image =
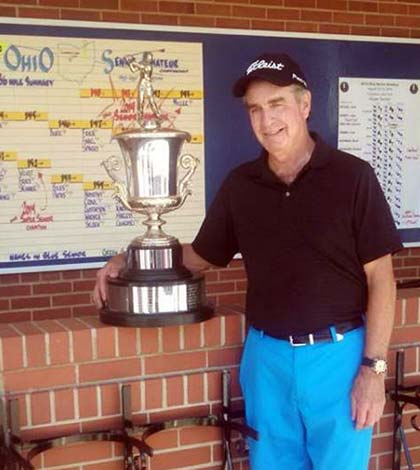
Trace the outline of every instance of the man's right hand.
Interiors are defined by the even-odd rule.
[[[121,270],[125,265],[125,253],[121,253],[114,256],[108,261],[104,267],[98,270],[96,278],[96,283],[94,289],[93,295],[93,299],[97,308],[100,309],[106,304],[108,295],[107,288],[107,277],[116,278]]]

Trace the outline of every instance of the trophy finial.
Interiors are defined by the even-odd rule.
[[[128,63],[130,70],[134,73],[138,72],[140,76],[137,86],[137,117],[140,127],[149,130],[159,129],[162,121],[161,114],[155,100],[154,91],[151,78],[152,78],[153,68],[153,55],[150,51],[143,52],[141,60],[137,62],[134,56],[128,56]],[[149,120],[145,120],[144,115],[145,108],[147,103],[148,103],[154,115],[154,119]]]

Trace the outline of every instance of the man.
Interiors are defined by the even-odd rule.
[[[223,183],[192,245],[184,248],[185,265],[192,270],[204,269],[209,265],[226,266],[237,251],[242,254],[248,277],[246,314],[250,326],[241,362],[240,379],[245,401],[247,423],[258,431],[259,441],[250,440],[251,470],[367,470],[373,424],[379,420],[385,403],[384,384],[387,350],[393,325],[395,293],[391,254],[402,247],[387,204],[371,167],[364,161],[329,147],[320,137],[308,131],[307,121],[311,108],[311,96],[305,76],[299,66],[286,54],[266,54],[253,61],[233,88],[234,96],[243,97],[255,135],[263,149],[260,157],[233,170]],[[106,297],[104,278],[106,274],[116,275],[123,262],[121,255],[100,272],[95,294],[99,306]]]

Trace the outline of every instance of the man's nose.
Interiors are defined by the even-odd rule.
[[[263,110],[261,114],[261,122],[260,122],[262,130],[267,130],[271,128],[273,124],[274,120],[274,116],[272,111],[269,109],[265,110]]]

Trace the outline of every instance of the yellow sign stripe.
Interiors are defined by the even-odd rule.
[[[203,99],[203,90],[155,90],[155,95],[157,98],[168,99],[190,99],[195,100],[195,99],[199,100]]]
[[[13,111],[0,111],[0,120],[7,121],[48,121],[48,113],[44,112],[32,111],[17,112]]]
[[[92,88],[88,89],[80,89],[80,98],[122,98],[133,98],[137,95],[137,91],[133,89],[119,89],[115,90],[111,89]]]
[[[86,190],[110,190],[114,189],[114,187],[113,183],[109,181],[97,180],[95,181],[87,181],[83,183],[83,189]]]
[[[50,179],[51,184],[52,183],[83,183],[83,174],[61,174],[57,175],[52,175]]]
[[[0,161],[16,161],[18,157],[16,152],[9,152],[7,151],[3,152],[4,151],[0,152]]]
[[[191,143],[198,144],[199,144],[203,143],[204,139],[203,135],[191,135]]]
[[[79,93],[81,98],[108,98],[106,99],[115,98],[133,98],[137,97],[137,90],[131,89],[112,89],[93,88],[89,89],[81,89]],[[155,89],[154,94],[157,98],[168,99],[203,99],[203,90],[165,90]]]
[[[114,123],[110,120],[91,119],[93,120],[50,120],[48,124],[50,129],[58,129],[62,128],[75,129],[112,129]]]
[[[22,160],[18,160],[17,163],[17,168],[21,169],[32,168],[51,168],[51,160],[49,159],[29,158],[31,159]]]

